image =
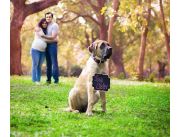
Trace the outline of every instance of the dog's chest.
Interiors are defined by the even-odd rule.
[[[89,72],[88,70],[89,74],[94,75],[98,73],[99,74],[104,74],[105,67],[104,64],[95,64],[95,63],[89,67],[88,68]]]

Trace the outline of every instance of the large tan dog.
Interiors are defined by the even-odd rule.
[[[110,57],[112,53],[112,49],[109,44],[105,41],[101,40],[97,40],[88,47],[90,52],[91,52],[91,56],[87,62],[85,67],[81,73],[74,86],[70,91],[68,100],[69,106],[68,111],[73,112],[86,112],[87,115],[92,115],[93,113],[92,114],[93,105],[98,102],[99,96],[101,99],[102,107],[102,111],[106,112],[106,101],[105,92],[103,91],[98,91],[94,90],[94,87],[92,87],[92,83],[93,77],[96,73],[101,74],[105,74],[105,61]]]

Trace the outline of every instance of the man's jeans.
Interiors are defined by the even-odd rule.
[[[51,82],[51,77],[53,76],[55,84],[56,83],[60,82],[59,81],[59,77],[58,79],[59,75],[58,63],[57,56],[57,42],[53,42],[55,43],[48,43],[47,46],[46,51],[46,55],[47,71],[46,70],[47,78],[47,82]]]
[[[41,76],[41,67],[45,58],[45,52],[41,52],[41,51],[35,49],[31,49],[32,61],[32,81],[35,82],[40,82]]]

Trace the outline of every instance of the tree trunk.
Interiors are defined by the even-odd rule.
[[[143,69],[144,65],[145,52],[146,46],[146,42],[148,31],[149,22],[150,20],[151,10],[150,5],[151,7],[151,0],[148,0],[148,7],[149,5],[148,10],[148,14],[146,18],[147,24],[146,26],[143,26],[141,37],[140,53],[139,54],[138,70],[138,80],[143,80],[144,76],[143,78],[144,68]]]
[[[98,14],[97,12],[98,16],[97,14],[99,25],[99,38],[102,40],[107,40],[107,30],[108,28],[106,24],[105,17],[104,15],[100,14],[100,10],[105,6],[105,0],[97,0],[98,6]]]
[[[117,10],[118,11],[119,4],[119,0],[113,0],[113,8],[115,12],[114,14],[115,14],[113,17],[112,16],[109,23],[108,32],[108,41],[110,45],[112,42],[112,37],[113,25],[115,21],[117,16],[116,15]]]
[[[86,43],[86,47],[87,49],[90,44],[90,37],[88,33],[87,33],[85,29],[85,33]]]
[[[107,40],[107,26],[104,24],[103,24],[99,26],[99,38],[102,40]],[[104,19],[101,20],[104,21]],[[103,18],[104,18],[104,17],[103,16]]]
[[[22,7],[18,9],[16,9],[15,7],[14,12],[11,22],[10,27],[10,75],[14,75],[12,74],[18,75],[22,75],[21,58],[21,47],[20,34],[21,30],[25,17],[23,13],[22,12],[23,9],[21,9]]]
[[[159,80],[162,80],[165,76],[165,69],[166,63],[163,62],[158,60],[157,63],[158,61],[158,76]]]
[[[170,71],[170,36],[167,30],[166,25],[164,14],[163,5],[162,4],[162,0],[159,0],[159,2],[161,14],[162,21],[163,31],[165,38],[165,42],[167,50],[168,62],[168,74]]]
[[[123,73],[125,79],[126,75],[124,67],[123,56],[123,48],[122,50],[121,46],[113,46],[113,49],[112,60],[115,66],[115,70],[116,71],[112,72],[114,76],[118,76],[119,74]]]
[[[116,13],[118,10],[119,4],[119,0],[113,0],[113,8],[115,12],[113,17],[111,17],[108,28],[108,42],[112,47],[112,37],[113,33],[112,35],[113,28],[113,25],[115,21],[117,16],[116,17]],[[123,65],[117,64],[118,62],[115,61],[117,60],[113,60],[116,67],[116,68],[119,67],[121,67],[119,68],[124,72],[125,72],[124,69],[123,61],[122,63],[120,60],[119,64],[120,63]],[[110,76],[112,70],[111,69],[112,60],[110,59],[108,62],[108,68],[107,69]],[[118,72],[119,69],[115,69],[118,71],[114,72],[117,74],[119,71]],[[114,52],[112,53],[114,54],[118,54],[120,53]],[[122,55],[120,55],[121,57],[122,60]],[[122,66],[123,68],[122,70],[121,68]],[[122,51],[121,53],[123,53]]]
[[[143,80],[143,71],[144,73],[143,69],[144,70],[143,66],[144,68],[144,63],[145,53],[146,45],[146,41],[148,30],[147,26],[146,28],[144,28],[142,33],[141,36],[141,40],[140,53],[139,57],[138,70],[138,78],[139,80]]]
[[[99,15],[98,18],[99,23],[100,21],[99,30],[99,38],[102,40],[107,40],[107,32],[108,28],[106,24],[105,23],[105,16],[103,15]]]

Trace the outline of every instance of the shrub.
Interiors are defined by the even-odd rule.
[[[60,76],[64,76],[67,77],[68,75],[67,71],[63,66],[59,66],[59,70]]]
[[[153,82],[155,81],[156,75],[153,71],[149,76],[148,81]]]
[[[132,74],[131,72],[131,80],[136,80],[134,81],[138,80],[138,73],[137,72],[133,72]]]
[[[70,75],[73,76],[78,77],[80,74],[82,70],[82,68],[76,65],[71,68],[71,72]]]
[[[170,76],[165,76],[164,81],[166,83],[170,83]]]
[[[122,72],[120,73],[119,74],[118,78],[121,79],[125,79],[126,77],[124,73]]]

